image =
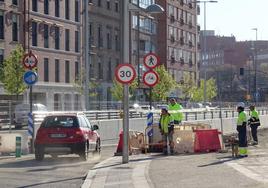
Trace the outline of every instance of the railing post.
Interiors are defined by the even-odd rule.
[[[232,117],[234,117],[234,111],[232,111]]]
[[[108,115],[108,119],[111,119],[111,112],[109,110]]]
[[[11,101],[9,101],[9,132],[11,132],[12,118],[13,117],[12,114],[12,108]]]
[[[188,121],[188,112],[185,112],[185,121]]]
[[[197,112],[195,112],[195,120],[197,120]]]
[[[214,115],[212,110],[211,113],[211,119],[214,119]]]
[[[228,118],[228,111],[225,111],[225,117]]]
[[[143,113],[141,111],[140,113],[140,118],[144,117],[143,116]]]
[[[95,115],[96,115],[96,120],[100,119],[99,118],[99,113],[97,111]]]
[[[133,112],[131,111],[129,111],[129,117],[132,118],[133,118]]]
[[[204,118],[205,120],[206,118],[206,112],[203,112]]]

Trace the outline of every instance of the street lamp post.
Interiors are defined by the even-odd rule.
[[[258,96],[257,91],[258,93],[257,86],[257,35],[258,29],[256,28],[251,29],[255,31],[256,39],[255,37],[254,50],[254,58],[255,56],[254,61],[254,93],[255,105],[258,101]]]
[[[207,55],[207,47],[206,30],[206,4],[209,3],[216,3],[219,1],[209,0],[207,1],[196,1],[196,3],[203,3],[204,7],[204,29],[203,33],[204,41],[203,40],[204,44],[204,51],[203,55],[204,53],[203,65],[205,64]],[[207,82],[206,84],[207,80],[207,72],[205,68],[204,73],[204,104],[207,100]]]

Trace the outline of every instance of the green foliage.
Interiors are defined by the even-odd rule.
[[[153,87],[152,94],[152,100],[155,101],[162,101],[166,100],[167,97],[169,93],[178,87],[178,85],[177,83],[168,72],[163,65],[162,65],[158,67],[154,70],[158,73],[159,77],[159,83],[155,86]]]
[[[193,87],[192,92],[192,101],[197,102],[205,101],[204,100],[204,83],[205,83],[204,79],[201,79],[199,87]],[[208,101],[210,101],[217,96],[217,89],[215,79],[211,78],[206,82],[207,89],[206,87],[207,102]]]
[[[112,95],[115,100],[119,101],[123,101],[123,84],[119,83],[115,78],[113,81],[113,86],[111,90]],[[129,86],[129,97],[132,97],[138,85],[137,79],[135,79]]]
[[[23,57],[24,55],[24,51],[21,45],[18,45],[10,54],[10,55],[4,60],[3,67],[0,78],[2,83],[3,83],[5,91],[10,95],[16,95],[18,99],[18,95],[22,94],[26,89],[26,85],[25,85],[23,80],[23,76],[25,72],[22,62]]]
[[[191,99],[193,95],[193,91],[195,90],[196,86],[195,81],[189,76],[191,75],[186,74],[188,75],[184,76],[183,83],[179,83],[179,87],[182,92],[183,96],[183,97],[185,100],[190,99]]]
[[[77,76],[73,82],[73,86],[76,90],[78,92],[82,95],[84,94],[84,85],[85,75],[83,71],[82,73]],[[98,82],[94,81],[90,81],[89,84],[89,95],[90,97],[94,97],[98,95],[97,90],[96,92],[98,86],[99,86]]]

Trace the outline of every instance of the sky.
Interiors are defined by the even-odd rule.
[[[218,3],[207,3],[206,8],[206,26],[207,30],[215,30],[215,35],[226,36],[235,36],[237,41],[256,40],[256,31],[252,28],[257,28],[257,40],[268,40],[268,0],[218,0]],[[200,5],[200,15],[198,19],[199,25],[200,23],[202,31],[204,27],[204,11],[203,2]]]

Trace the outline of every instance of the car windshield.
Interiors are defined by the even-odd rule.
[[[48,128],[60,127],[71,128],[78,127],[78,122],[76,117],[74,116],[49,116],[47,117],[46,117],[41,126],[41,127]]]

